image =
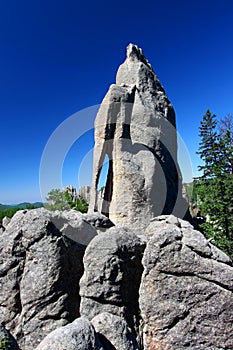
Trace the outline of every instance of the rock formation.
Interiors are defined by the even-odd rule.
[[[151,66],[144,56],[141,49],[134,45],[130,44],[127,49],[127,57],[124,63],[118,69],[116,80],[116,84],[111,85],[101,105],[95,121],[95,142],[93,166],[93,182],[89,208],[89,212],[99,211],[108,216],[117,225],[129,225],[135,228],[145,228],[151,218],[161,214],[172,214],[183,218],[187,210],[187,204],[182,195],[182,183],[180,171],[177,161],[177,140],[175,114],[172,106]],[[104,195],[104,200],[98,206],[98,186],[101,170],[106,156],[109,161],[109,166]]]
[[[78,198],[82,198],[83,199],[88,203],[90,202],[90,195],[91,187],[89,186],[81,186],[78,190]]]
[[[115,315],[108,313],[101,313],[91,321],[84,317],[80,317],[70,324],[59,328],[50,333],[39,345],[35,350],[112,350],[116,349],[123,350],[139,350],[136,339],[135,338],[127,324],[123,319]]]
[[[63,188],[63,192],[67,192],[71,198],[74,203],[76,199],[77,201],[78,196],[77,195],[76,187],[75,189],[72,185],[68,185],[70,186],[67,186]]]
[[[1,222],[0,225],[0,235],[3,233],[5,229],[4,226],[2,226]]]
[[[0,246],[0,321],[4,322],[17,339],[23,350],[33,350],[40,341],[52,330],[67,323],[72,321],[79,316],[79,280],[83,273],[83,264],[82,260],[85,247],[68,238],[60,232],[53,222],[51,213],[43,209],[17,211],[6,229],[1,235]]]
[[[233,272],[232,261],[211,243],[188,222],[171,215],[157,215],[163,213],[175,213],[182,218],[187,208],[182,198],[181,179],[176,157],[177,149],[174,111],[150,65],[139,48],[131,44],[128,48],[126,61],[118,70],[116,84],[111,86],[101,106],[96,119],[94,163],[94,177],[89,214],[82,214],[74,210],[52,212],[43,208],[18,211],[4,228],[0,228],[0,324],[0,349],[15,350],[130,350],[233,350]],[[101,207],[97,208],[97,186],[105,155],[109,156],[109,171]],[[98,209],[110,216],[93,211]]]
[[[40,344],[35,350],[53,350],[51,349],[58,350],[106,350],[102,346],[99,340],[96,335],[94,328],[91,323],[91,322],[86,319],[82,317],[82,318],[77,319],[72,323],[65,326],[59,328],[50,333]]]
[[[2,225],[5,229],[6,228],[8,224],[9,224],[11,219],[9,217],[5,216],[2,220]]]
[[[97,233],[104,232],[106,232],[107,229],[113,227],[114,225],[109,218],[108,218],[102,214],[97,212],[93,212],[95,213],[86,213],[82,215],[82,218],[90,224],[96,229]]]
[[[123,318],[107,312],[99,314],[92,319],[92,323],[99,338],[105,350],[106,349],[136,350],[140,350],[134,334],[126,322]]]
[[[207,240],[187,222],[172,216],[160,216],[153,219],[144,231],[120,227],[105,228],[106,232],[102,232],[89,238],[89,243],[87,247],[78,243],[78,237],[83,240],[86,231],[88,236],[89,226],[94,230],[96,221],[101,225],[107,225],[108,219],[97,213],[91,215],[77,213],[77,234],[73,235],[75,224],[75,214],[73,210],[58,214],[42,209],[18,211],[1,235],[0,248],[0,322],[4,322],[19,343],[21,350],[65,350],[69,349],[92,350],[122,349],[127,350],[166,350],[233,349],[233,331],[231,322],[233,315],[233,270],[231,260]],[[13,339],[9,350],[17,349]],[[69,238],[69,227],[75,240]],[[80,226],[80,220],[86,224]]]
[[[186,222],[171,216],[169,217],[161,217],[152,222],[145,233],[150,237],[142,261],[144,268],[140,289],[139,303],[142,317],[144,350],[183,350],[187,349],[194,350],[209,349],[213,350],[226,349],[233,349],[233,330],[232,326],[233,308],[233,269],[229,258],[205,239],[203,235]]]
[[[80,288],[81,302],[80,311],[81,315],[91,319],[100,313],[105,312],[109,312],[124,318],[131,328],[136,332],[139,326],[139,316],[138,293],[143,268],[141,263],[143,252],[145,248],[145,241],[142,241],[132,230],[113,227],[106,232],[97,236],[91,241],[86,250],[84,260],[84,273],[80,281]]]

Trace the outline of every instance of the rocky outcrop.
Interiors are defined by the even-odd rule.
[[[92,213],[84,214],[83,213],[82,218],[90,224],[96,229],[97,233],[106,232],[106,230],[114,226],[114,225],[109,218],[102,214],[98,212],[94,212],[96,213]]]
[[[10,222],[11,220],[9,217],[5,216],[2,220],[2,225],[5,229]]]
[[[91,186],[81,186],[78,190],[78,197],[85,200],[88,204],[90,202],[90,198]]]
[[[87,318],[83,317],[78,318],[70,324],[59,328],[53,331],[48,335],[45,338],[38,346],[35,350],[110,350],[116,349],[125,350],[139,350],[139,348],[135,337],[125,321],[121,318],[115,315],[108,313],[103,313],[98,315],[90,322]]]
[[[87,350],[233,350],[233,269],[231,260],[211,243],[188,222],[181,219],[185,214],[188,205],[182,197],[181,175],[177,162],[176,130],[174,110],[150,65],[137,46],[130,44],[127,51],[127,60],[119,67],[116,84],[110,87],[96,118],[93,182],[89,214],[82,214],[74,210],[50,212],[44,208],[18,211],[4,229],[0,227],[0,320],[6,327],[0,326],[0,348],[6,345],[11,350],[70,350],[74,349]],[[100,206],[97,188],[105,155],[109,158],[108,176]],[[18,346],[6,329],[10,329],[18,342]]]
[[[171,216],[157,218],[151,223],[146,232],[150,238],[144,253],[143,260],[144,270],[140,287],[140,296],[139,301],[142,318],[144,350],[177,350],[188,349],[192,350],[209,349],[213,350],[226,349],[233,349],[232,311],[233,307],[233,270],[230,259],[223,253],[207,241],[201,233],[195,230],[186,222]]]
[[[95,235],[86,248],[61,232],[66,219],[70,226],[77,215],[72,211],[60,214],[42,209],[18,211],[0,237],[0,321],[4,321],[17,340],[22,350],[42,350],[89,349],[158,350],[207,349],[216,350],[233,348],[232,320],[233,300],[233,271],[231,259],[209,242],[187,222],[171,215],[155,217],[144,231],[120,227],[106,228],[106,232]],[[86,220],[88,215],[77,213],[78,217],[95,230]],[[103,222],[109,219],[103,218]]]
[[[0,247],[0,321],[4,321],[16,338],[23,350],[33,350],[40,341],[52,330],[67,323],[72,321],[79,316],[79,280],[83,273],[83,265],[82,260],[85,248],[61,233],[54,224],[51,218],[51,213],[44,209],[18,211],[11,220],[5,231],[1,234]]]
[[[105,350],[101,345],[100,341],[96,336],[94,329],[90,321],[83,317],[77,319],[72,323],[65,326],[59,328],[50,333],[39,345],[36,350],[94,350]]]
[[[151,66],[144,56],[141,49],[134,45],[130,44],[127,49],[127,59],[120,67],[117,73],[116,84],[111,85],[101,105],[95,121],[95,142],[93,166],[93,182],[89,208],[89,212],[100,211],[108,216],[117,225],[127,225],[134,228],[145,228],[151,218],[158,215],[174,213],[175,215],[183,218],[188,208],[187,203],[182,196],[182,185],[181,176],[177,160],[177,141],[175,115],[173,108]],[[106,157],[108,158],[109,166],[104,192],[103,201],[98,206],[98,184],[102,167]]]
[[[74,203],[77,199],[78,198],[76,188],[75,189],[72,185],[68,185],[70,186],[67,186],[63,188],[63,192],[67,192],[68,194],[71,198]]]
[[[1,222],[0,225],[0,236],[4,231],[5,230],[4,226],[1,225]]]
[[[97,235],[97,231],[93,224],[89,223],[85,216],[79,212],[75,210],[68,210],[61,212],[57,211],[53,212],[47,212],[46,215],[48,215],[54,224],[60,231],[60,232],[68,237],[74,241],[84,245],[86,245]]]
[[[145,245],[146,244],[129,229],[117,228],[112,227],[107,232],[99,235],[91,241],[86,250],[84,258],[84,273],[80,281],[80,291],[81,299],[80,314],[90,319],[103,312],[108,312],[122,317],[135,333],[139,325],[139,317],[138,294],[142,271],[142,266],[141,261]]]
[[[140,350],[137,342],[135,336],[124,319],[118,316],[105,312],[96,316],[92,319],[92,323],[102,344],[105,349],[110,349],[131,350]]]

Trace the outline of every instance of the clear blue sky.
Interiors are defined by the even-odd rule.
[[[50,0],[10,0],[0,2],[0,98],[1,138],[0,203],[12,203],[40,200],[39,183],[39,169],[42,153],[47,141],[55,129],[68,117],[84,108],[100,103],[110,84],[114,83],[116,70],[125,57],[125,48],[130,41],[142,48],[149,61],[152,65],[176,111],[178,130],[190,152],[195,172],[199,160],[195,153],[198,147],[198,127],[202,116],[209,107],[219,118],[233,112],[233,27],[232,23],[233,7],[233,0],[194,0],[134,1],[120,0],[113,2],[106,1]],[[76,187],[80,161],[93,146],[93,135],[90,131],[76,144],[72,147],[64,163],[63,176],[64,185],[72,184]],[[90,184],[91,168],[81,176],[80,184]]]

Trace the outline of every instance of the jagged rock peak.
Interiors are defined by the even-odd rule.
[[[177,138],[175,112],[162,86],[152,68],[143,54],[142,50],[132,43],[127,46],[127,56],[125,60],[120,66],[117,72],[116,83],[111,85],[101,105],[95,120],[95,143],[93,163],[93,181],[90,198],[89,213],[96,211],[103,213],[116,225],[127,226],[138,228],[145,228],[151,218],[163,214],[174,214],[179,217],[183,218],[189,205],[182,199],[182,179],[177,159]],[[98,186],[105,157],[109,160],[108,174],[104,186],[104,191],[102,201],[98,201]]]
[[[127,47],[126,51],[127,53],[127,58],[130,59],[134,60],[137,59],[137,60],[142,62],[150,68],[152,69],[151,65],[150,64],[144,55],[142,49],[137,46],[137,45],[130,43]]]
[[[126,52],[126,58],[124,62],[119,66],[116,77],[116,85],[125,87],[128,86],[132,87],[136,86],[136,87],[140,92],[148,94],[153,98],[154,94],[162,93],[165,97],[166,95],[164,89],[161,84],[151,65],[146,58],[143,53],[142,49],[135,45],[130,43],[127,47]]]

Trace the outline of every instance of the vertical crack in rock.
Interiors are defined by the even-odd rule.
[[[127,57],[124,63],[119,67],[116,78],[116,84],[111,85],[99,109],[95,122],[95,143],[93,165],[93,180],[89,208],[89,212],[99,211],[107,216],[117,225],[123,225],[144,230],[150,219],[161,214],[168,214],[172,213],[177,216],[183,218],[188,210],[188,205],[182,196],[182,179],[177,160],[177,138],[175,112],[151,66],[143,54],[142,50],[135,45],[130,44],[127,49]],[[98,189],[102,167],[106,156],[109,160],[108,174],[103,194],[99,196]]]
[[[80,281],[80,291],[81,299],[80,314],[90,319],[103,312],[108,312],[125,319],[135,336],[139,333],[140,316],[139,309],[139,288],[143,271],[142,258],[145,247],[145,242],[140,239],[133,230],[113,227],[107,232],[97,236],[92,240],[85,251],[84,262],[84,273]]]

